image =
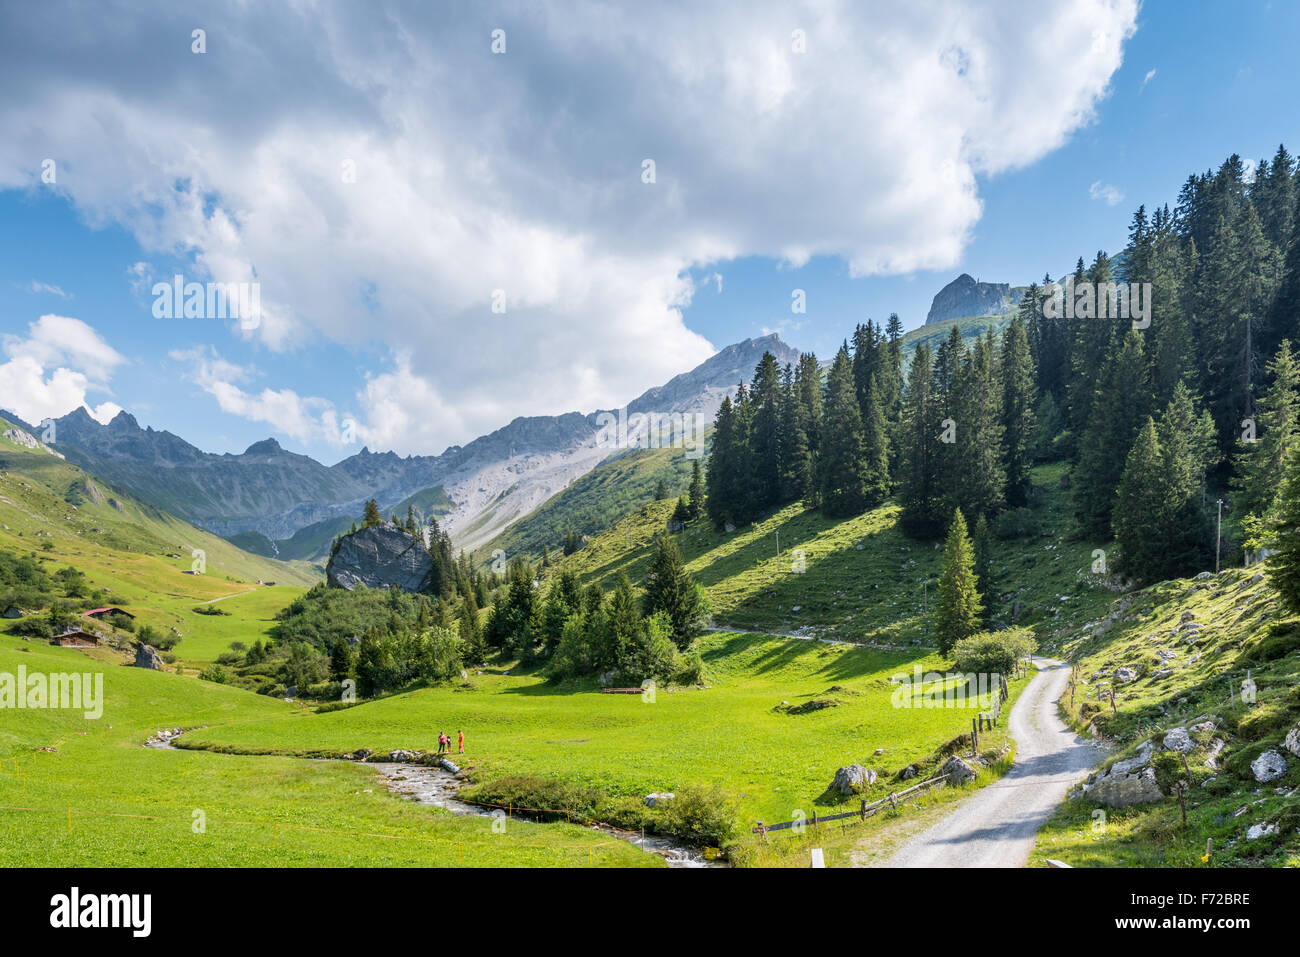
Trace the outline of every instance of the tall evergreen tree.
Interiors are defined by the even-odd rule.
[[[1289,340],[1284,340],[1266,369],[1271,384],[1260,402],[1253,435],[1244,432],[1236,460],[1235,507],[1240,514],[1263,517],[1271,510],[1290,451],[1300,430],[1300,366],[1291,352]]]
[[[1271,525],[1276,539],[1275,549],[1268,561],[1269,576],[1287,609],[1293,614],[1300,613],[1300,443],[1295,443],[1290,450]]]
[[[1028,504],[1030,484],[1029,471],[1035,431],[1035,406],[1033,361],[1028,342],[1023,314],[1017,314],[1004,332],[1000,365],[1002,396],[1001,419],[1003,434],[1003,459],[1006,477],[1006,498],[1008,506],[1019,507]]]
[[[689,520],[694,520],[700,517],[704,512],[704,504],[705,494],[702,470],[698,459],[692,462],[692,476],[687,495],[687,511]]]
[[[938,473],[939,415],[937,398],[934,394],[931,353],[927,344],[921,342],[915,350],[910,368],[900,435],[901,443],[900,498],[903,510],[902,521],[909,531],[918,535],[931,535],[941,527],[938,510],[941,495]]]
[[[649,568],[644,584],[642,607],[645,616],[663,613],[671,625],[671,637],[678,647],[685,650],[702,631],[705,607],[702,592],[688,572],[676,543],[670,536],[661,535],[656,538]]]
[[[823,444],[819,459],[822,510],[830,517],[848,517],[859,513],[866,507],[867,485],[867,470],[863,452],[863,435],[861,415],[853,380],[851,364],[846,344],[837,353],[829,375],[823,430]]]
[[[948,655],[956,642],[980,631],[983,615],[983,604],[977,589],[973,548],[964,517],[958,508],[954,513],[944,548],[943,565],[938,588],[939,594],[934,616],[935,633],[940,654]]]

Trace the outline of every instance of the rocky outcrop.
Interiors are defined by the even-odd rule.
[[[1113,763],[1104,773],[1092,773],[1084,784],[1083,793],[1089,798],[1105,806],[1117,809],[1142,804],[1154,803],[1162,800],[1164,796],[1157,783],[1154,769],[1148,766],[1155,749],[1150,741],[1144,743],[1134,757]]]
[[[927,325],[952,319],[981,316],[1005,312],[1013,307],[1010,285],[1005,283],[990,283],[978,282],[968,274],[963,273],[945,286],[935,295],[926,320]]]
[[[1290,730],[1286,736],[1284,744],[1287,750],[1293,755],[1300,756],[1300,725]]]
[[[409,592],[419,592],[428,588],[433,568],[433,563],[422,541],[391,522],[387,522],[360,530],[341,539],[327,566],[327,585],[348,590],[361,586],[369,588],[385,588],[396,585]]]
[[[1276,750],[1267,750],[1251,762],[1250,767],[1252,774],[1257,782],[1267,783],[1277,779],[1286,773],[1287,765],[1285,758]]]
[[[164,670],[165,664],[157,651],[151,646],[141,642],[137,647],[133,666],[155,670]]]
[[[951,785],[962,785],[974,780],[977,773],[972,767],[960,758],[954,755],[941,767],[941,773],[947,776]]]
[[[877,780],[876,772],[869,770],[858,764],[854,764],[842,767],[837,770],[829,788],[831,792],[843,796],[847,796],[857,793]]]

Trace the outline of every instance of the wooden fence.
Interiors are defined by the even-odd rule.
[[[895,809],[918,795],[947,782],[949,777],[945,774],[941,774],[869,803],[863,799],[859,810],[820,816],[814,811],[811,819],[801,818],[769,825],[760,822],[752,829],[752,833],[764,835],[770,832],[794,828],[802,824],[815,828],[820,824],[852,818],[863,821],[885,809]]]

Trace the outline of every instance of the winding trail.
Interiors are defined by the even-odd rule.
[[[1069,666],[1053,659],[1034,658],[1039,671],[1024,690],[1010,713],[1009,733],[1017,745],[1013,768],[1001,779],[981,789],[942,820],[908,842],[885,865],[891,867],[1021,867],[1028,861],[1038,830],[1052,814],[1069,789],[1100,757],[1097,749],[1068,729],[1059,715],[1057,705],[1069,679]]]

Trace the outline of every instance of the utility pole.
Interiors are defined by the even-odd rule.
[[[1223,499],[1217,499],[1218,513],[1216,532],[1216,559],[1215,572],[1218,573],[1220,569],[1221,524],[1222,520],[1222,515]]]

